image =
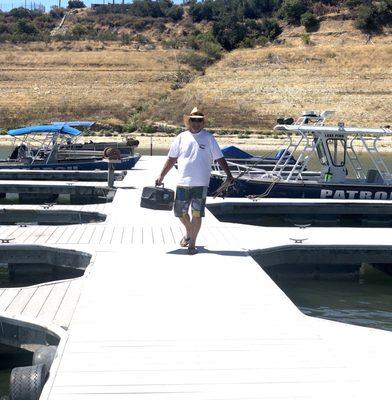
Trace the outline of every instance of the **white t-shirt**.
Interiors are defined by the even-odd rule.
[[[177,158],[179,177],[178,186],[208,186],[210,178],[212,162],[223,157],[223,155],[213,135],[204,129],[196,134],[192,134],[189,130],[181,133],[174,140],[170,148],[168,156],[172,158]]]

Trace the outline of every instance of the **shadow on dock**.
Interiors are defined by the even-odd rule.
[[[250,255],[247,251],[225,250],[210,250],[206,248],[203,246],[197,246],[198,253],[196,254],[215,254],[223,256],[236,257],[245,257]],[[167,254],[184,255],[188,255],[187,252],[187,248],[182,248],[167,252]]]

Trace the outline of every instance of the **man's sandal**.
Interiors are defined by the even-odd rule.
[[[188,255],[194,255],[198,253],[198,250],[194,247],[188,247]]]
[[[183,247],[187,247],[189,244],[190,239],[189,237],[185,237],[185,236],[181,239],[180,244],[180,246]]]

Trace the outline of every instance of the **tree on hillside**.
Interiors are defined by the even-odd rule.
[[[37,33],[37,29],[35,27],[31,22],[26,19],[22,19],[18,21],[17,22],[15,26],[15,33],[21,34],[34,35]]]
[[[83,1],[79,0],[69,0],[68,3],[68,8],[71,9],[75,9],[84,8],[86,7]]]
[[[17,8],[11,9],[9,13],[12,16],[17,19],[31,19],[31,11],[23,7],[19,7]]]
[[[375,32],[379,30],[378,17],[376,10],[373,6],[362,5],[358,7],[354,24],[356,28],[361,30],[367,33]]]
[[[307,10],[307,3],[303,0],[284,0],[279,10],[279,14],[286,20],[291,24],[299,24],[302,13],[303,15]]]
[[[305,13],[301,15],[300,21],[302,26],[304,26],[307,32],[309,32],[318,30],[319,24],[319,22],[317,18],[313,13],[309,12],[305,12]]]
[[[205,0],[207,1],[201,2],[203,3],[194,1],[190,3],[189,13],[192,18],[194,22],[200,22],[204,20],[206,21],[210,21],[214,19],[214,8],[213,1],[209,0]]]
[[[242,42],[245,37],[246,33],[246,29],[238,20],[235,16],[230,15],[226,15],[214,23],[213,28],[213,33],[218,42],[221,44],[224,49],[230,51],[237,47]]]

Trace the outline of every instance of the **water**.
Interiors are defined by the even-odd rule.
[[[0,144],[0,159],[4,159],[8,157],[11,153],[13,147],[11,146],[1,146]]]
[[[5,370],[0,370],[0,400],[4,400],[8,398],[7,397],[9,389],[9,381],[10,377],[11,369],[3,369]]]
[[[380,273],[378,279],[364,278],[359,281],[328,281],[316,280],[282,279],[275,281],[278,285],[301,311],[306,314],[312,316],[350,324],[392,331],[392,283],[390,278],[384,276]]]
[[[27,350],[18,349],[0,344],[0,400],[4,400],[8,399],[9,383],[10,375],[12,368],[16,367],[32,365],[32,357],[33,353],[26,351]]]

